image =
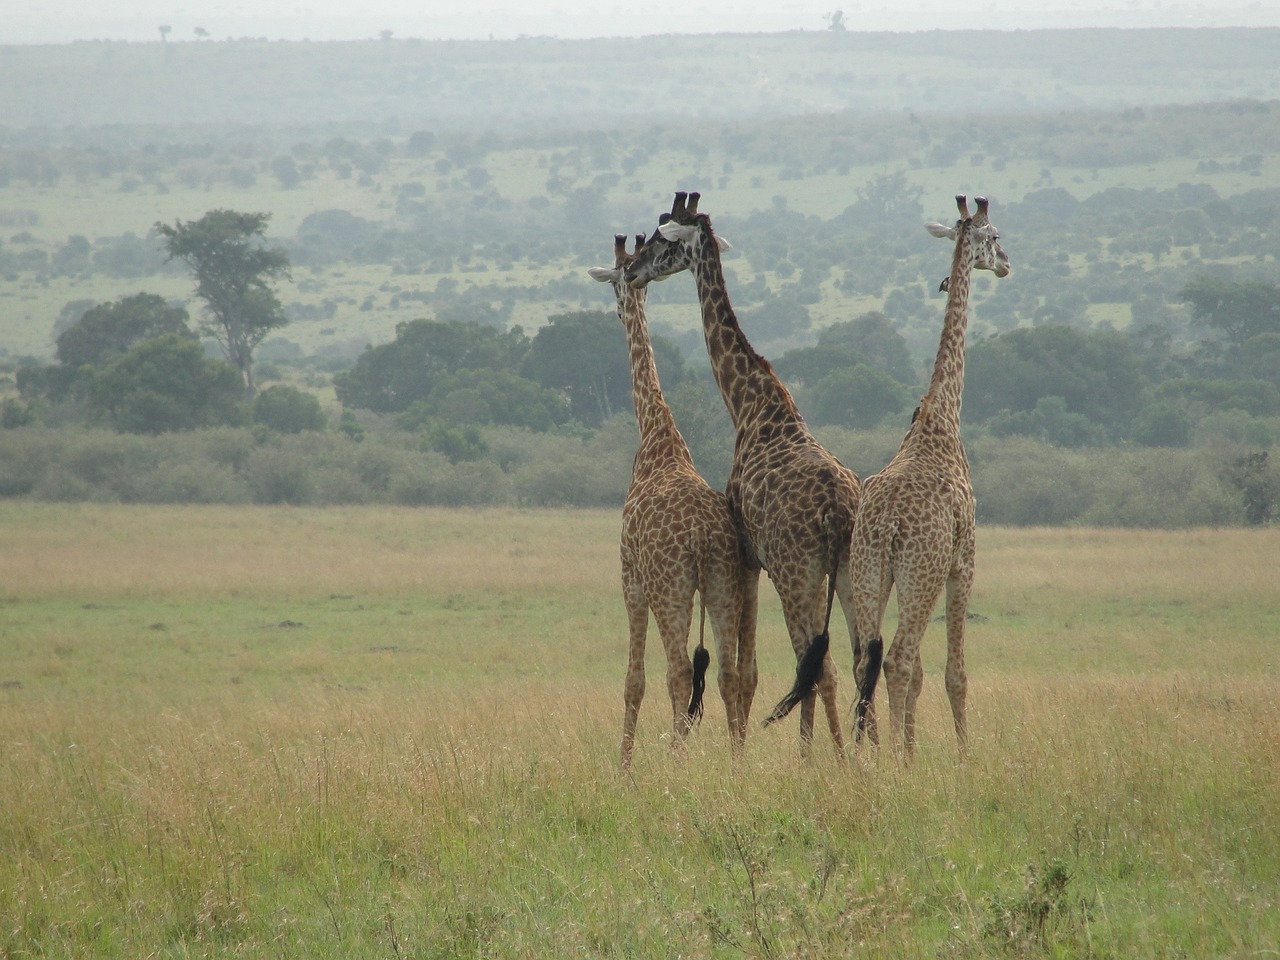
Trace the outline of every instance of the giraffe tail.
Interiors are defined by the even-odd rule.
[[[699,642],[694,654],[692,669],[692,692],[687,714],[691,722],[700,720],[703,713],[703,701],[706,685],[706,675],[710,661],[710,655],[705,645],[705,606],[700,597],[700,609]]]
[[[858,698],[855,714],[855,739],[860,742],[866,727],[867,713],[873,700],[883,660],[883,640],[879,635],[868,642],[865,654],[864,672],[858,687]]]
[[[792,688],[778,703],[768,717],[762,723],[767,726],[786,717],[792,710],[815,690],[823,672],[825,659],[829,649],[829,625],[836,589],[836,580],[839,557],[838,552],[832,563],[828,583],[828,594],[826,608],[826,617],[823,631],[814,637],[802,658],[798,661],[796,679]]]
[[[814,637],[804,655],[798,663],[795,682],[792,688],[778,703],[770,714],[762,723],[765,727],[784,718],[799,704],[814,691],[822,674],[826,655],[829,648],[829,634],[825,631]]]

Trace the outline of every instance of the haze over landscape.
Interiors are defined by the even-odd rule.
[[[524,36],[579,38],[684,33],[758,33],[826,29],[837,10],[848,29],[863,31],[903,31],[977,29],[1023,30],[1084,27],[1251,27],[1280,25],[1280,5],[1236,0],[1167,3],[1160,0],[1130,0],[1122,3],[1004,0],[989,3],[916,0],[843,4],[826,0],[777,0],[740,3],[729,0],[663,0],[615,7],[597,0],[537,0],[533,2],[446,0],[380,0],[355,6],[333,0],[275,3],[216,0],[195,4],[185,0],[131,0],[127,2],[93,3],[82,0],[50,0],[37,6],[15,0],[0,1],[0,44],[54,44],[90,40],[150,41],[159,39],[159,26],[169,26],[168,41],[261,37],[273,40],[356,40],[384,35],[430,39],[508,39]]]

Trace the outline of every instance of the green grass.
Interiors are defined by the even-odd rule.
[[[940,679],[941,628],[927,638],[918,759],[909,770],[866,750],[844,765],[821,738],[808,765],[798,760],[794,724],[750,733],[745,757],[733,765],[715,692],[683,759],[668,750],[661,659],[653,639],[633,776],[616,770],[626,629],[618,592],[614,512],[72,507],[0,503],[0,688],[0,956],[601,957],[1270,957],[1280,944],[1280,798],[1274,765],[1280,734],[1280,656],[1274,644],[1280,600],[1270,569],[1280,531],[982,531],[969,649],[972,752],[958,764]],[[776,598],[762,585],[761,678],[756,714],[787,686],[790,670]],[[847,678],[849,650],[837,643],[836,659]]]

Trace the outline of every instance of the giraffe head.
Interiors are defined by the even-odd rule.
[[[626,236],[622,234],[615,234],[614,241],[614,267],[592,267],[588,269],[589,276],[598,281],[611,283],[617,286],[626,282],[624,276],[626,269],[646,246],[647,242],[644,234],[636,234],[634,252],[629,255],[626,250]]]
[[[690,268],[694,258],[696,241],[704,230],[710,233],[710,217],[697,212],[700,193],[677,192],[671,212],[662,214],[656,231],[627,267],[625,273],[626,282],[633,287],[643,287],[655,280],[661,280]],[[730,249],[729,242],[711,233],[714,237],[719,251]]]
[[[951,227],[935,222],[926,223],[925,227],[933,236],[956,241],[957,245],[966,244],[975,270],[991,270],[998,279],[1008,276],[1011,271],[1011,262],[999,244],[999,233],[988,217],[988,200],[984,197],[975,197],[977,212],[971,215],[968,208],[967,198],[963,195],[956,195],[956,202],[961,218]],[[947,290],[949,278],[941,284],[940,289]]]

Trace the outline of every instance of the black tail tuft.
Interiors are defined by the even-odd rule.
[[[881,670],[883,657],[883,639],[878,636],[867,643],[863,676],[858,691],[858,700],[856,708],[856,739],[860,741],[866,725],[866,716],[873,698]]]
[[[762,723],[767,726],[786,717],[792,710],[814,691],[821,676],[824,662],[829,646],[829,635],[825,632],[815,636],[797,666],[796,680],[790,692],[777,704],[772,712]]]
[[[706,646],[699,645],[695,651],[693,659],[692,686],[691,699],[688,708],[688,715],[691,721],[696,721],[701,719],[703,712],[703,699],[706,686],[706,675],[710,661],[710,656]]]

